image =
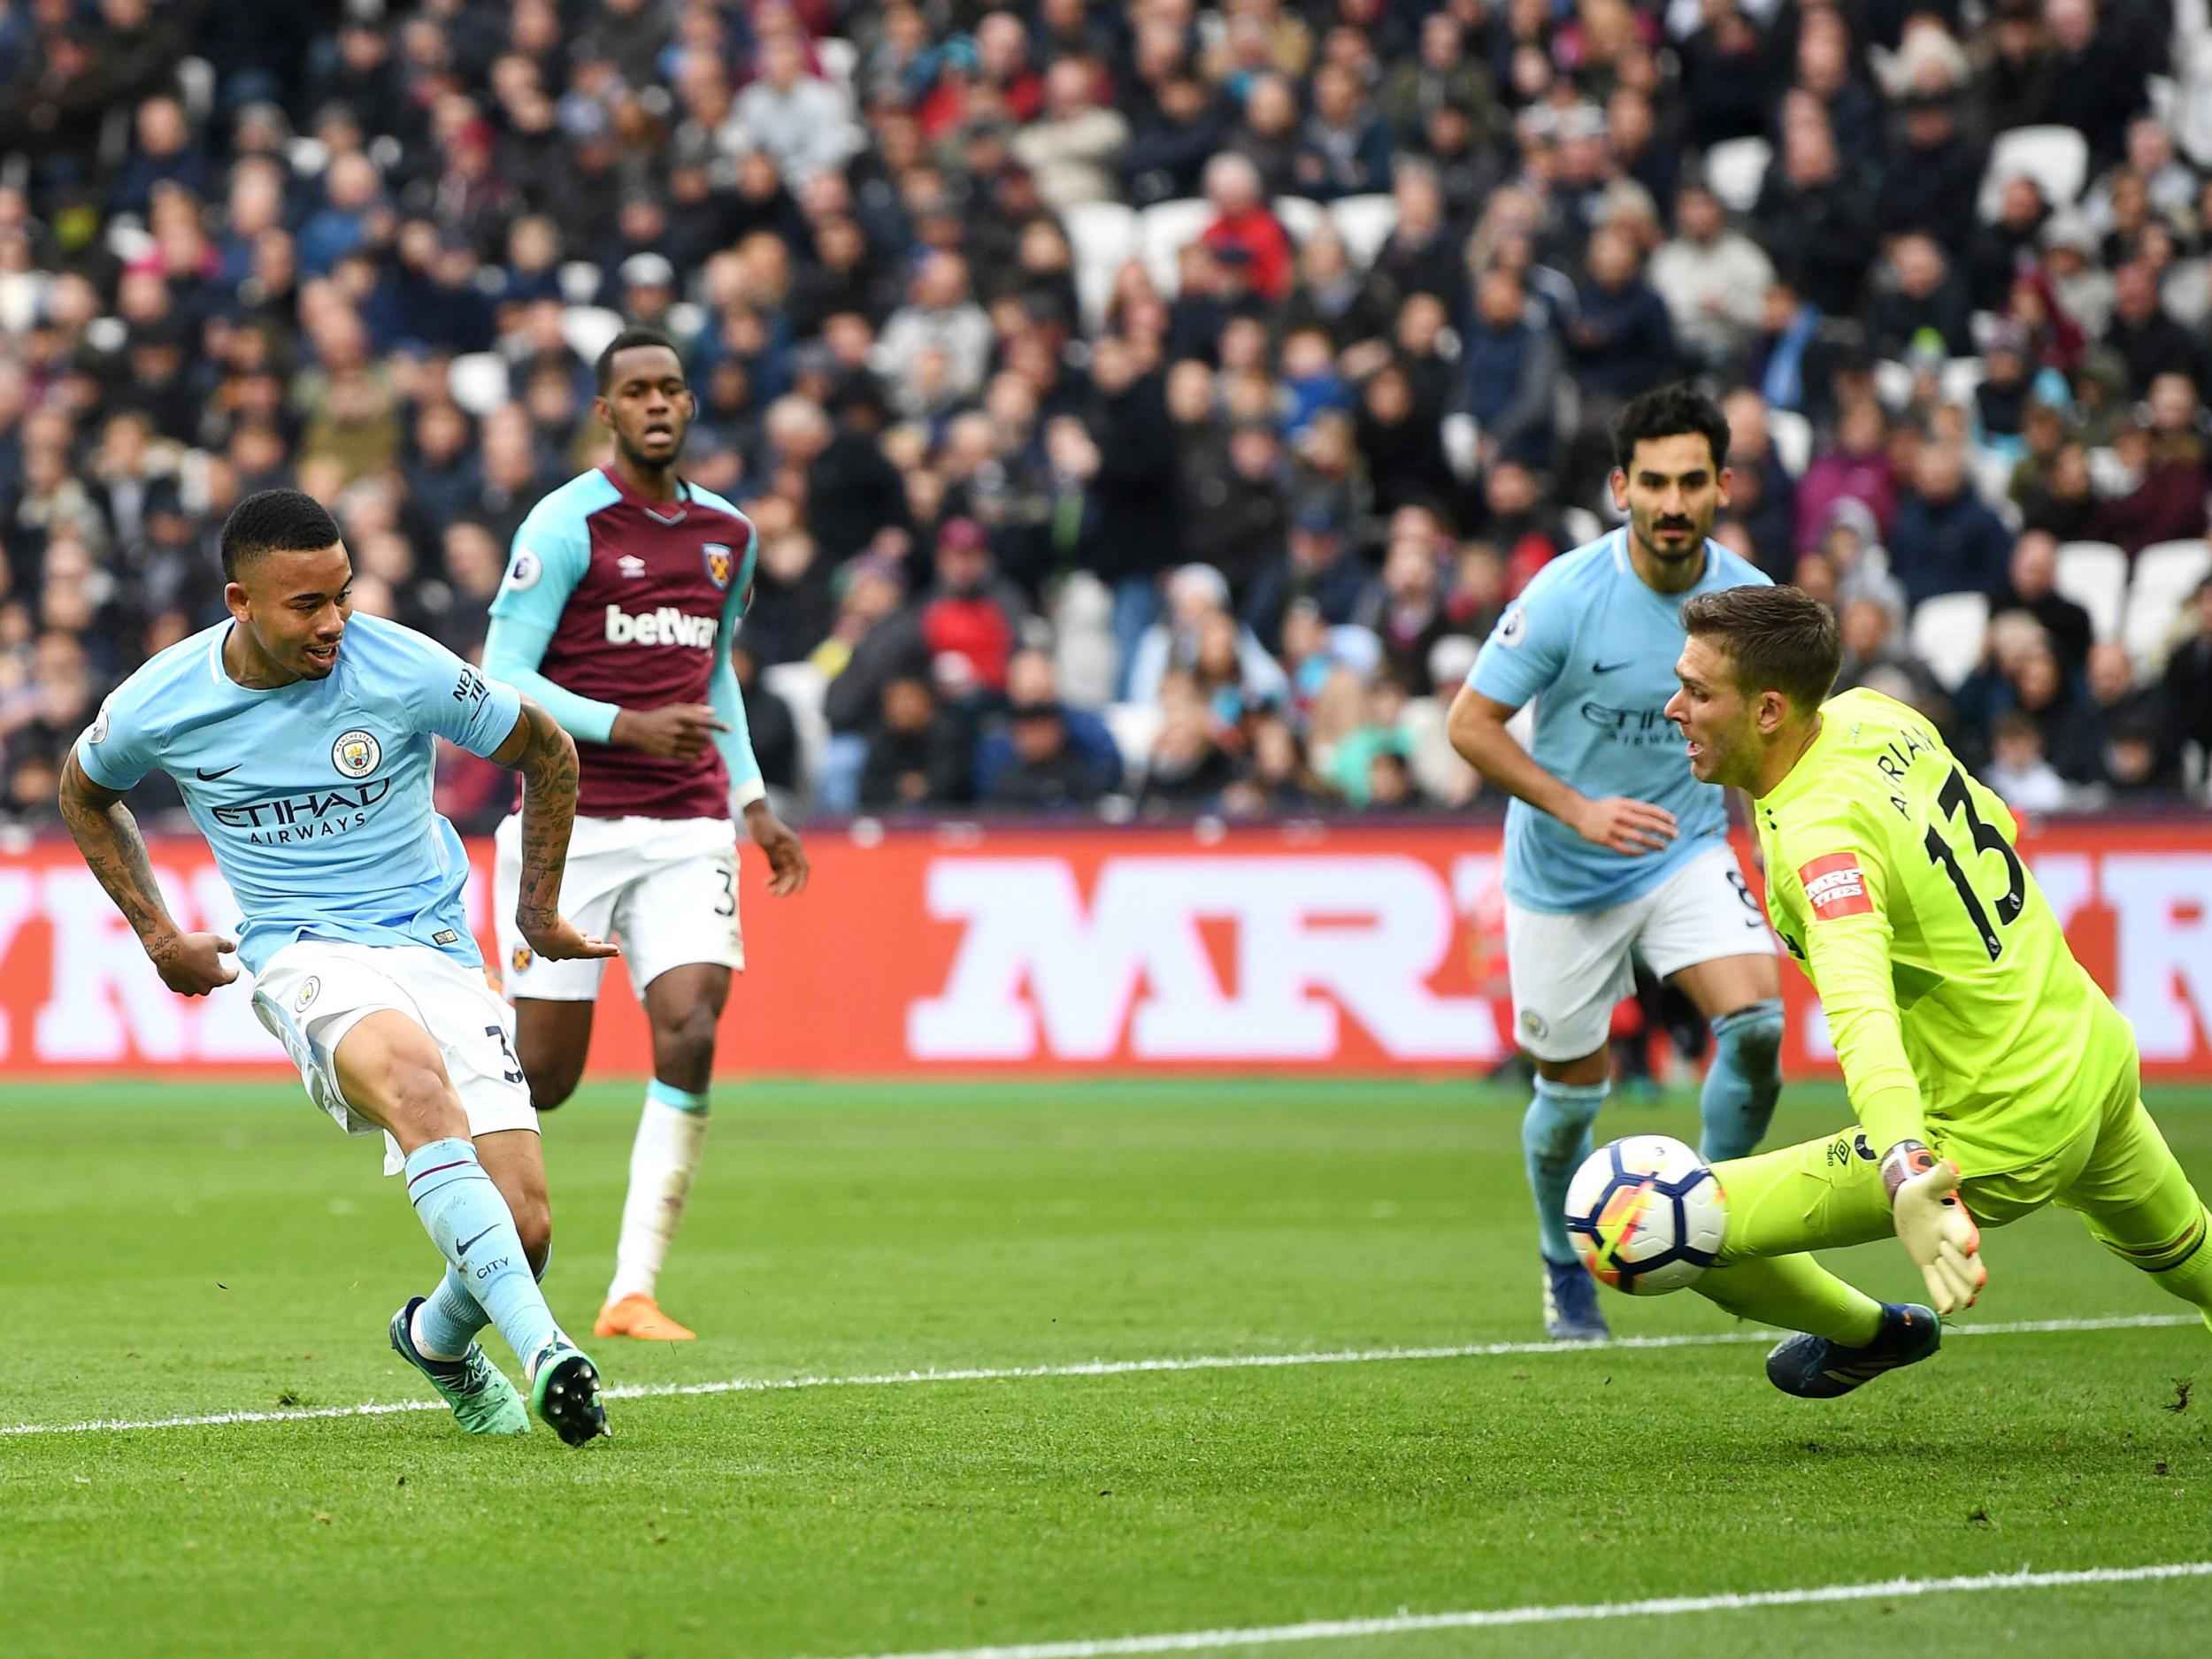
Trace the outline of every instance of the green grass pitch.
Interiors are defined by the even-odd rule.
[[[2212,1335],[2176,1325],[1955,1338],[1934,1362],[1825,1405],[1785,1399],[1763,1381],[1761,1343],[837,1386],[616,1400],[616,1439],[578,1454],[542,1430],[518,1441],[465,1440],[442,1413],[0,1436],[0,1634],[7,1655],[721,1655],[803,1659],[1946,1576],[2212,1560],[2212,1385],[2193,1402],[2180,1380],[2212,1374]],[[1532,1231],[1519,1171],[1517,1098],[1469,1084],[1039,1083],[728,1087],[663,1298],[703,1337],[689,1346],[594,1345],[611,1386],[1506,1343],[1539,1337]],[[384,1343],[385,1321],[437,1263],[370,1141],[345,1141],[290,1087],[174,1083],[0,1089],[0,1426],[322,1408],[426,1397]],[[2212,1578],[1336,1640],[1263,1651],[1405,1659],[1630,1648],[1642,1655],[1864,1653],[2201,1654]],[[546,1123],[557,1218],[550,1297],[573,1331],[587,1332],[609,1271],[637,1089],[596,1083]],[[2071,1320],[2181,1309],[2049,1213],[1987,1238],[1993,1283],[1971,1321]],[[1694,1296],[1606,1296],[1617,1333],[1649,1336],[1741,1330]],[[2212,1094],[2163,1091],[2152,1102],[2185,1164],[2212,1180]],[[1916,1276],[1893,1245],[1837,1258],[1877,1294],[1917,1293]],[[1842,1117],[1832,1089],[1786,1094],[1777,1138],[1821,1133]],[[1602,1131],[1660,1128],[1694,1139],[1694,1104],[1612,1105]]]

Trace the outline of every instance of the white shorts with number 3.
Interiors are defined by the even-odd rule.
[[[1662,979],[1696,964],[1731,956],[1774,953],[1776,942],[1729,846],[1718,843],[1696,855],[1658,887],[1625,904],[1578,914],[1538,912],[1506,903],[1506,938],[1517,1039],[1522,1049],[1539,1060],[1563,1064],[1596,1052],[1606,1045],[1615,1006],[1633,991],[1633,955]]]
[[[508,1130],[538,1131],[538,1123],[513,1047],[512,1011],[490,987],[483,970],[427,946],[375,946],[311,938],[301,938],[274,952],[256,979],[254,1012],[291,1056],[311,1101],[350,1134],[377,1133],[377,1126],[354,1110],[340,1087],[334,1057],[342,1041],[364,1018],[382,1010],[396,1011],[423,1028],[435,1043],[447,1074],[462,1102],[471,1138]],[[385,1172],[396,1174],[404,1164],[396,1144],[387,1135]]]
[[[587,936],[619,941],[628,977],[640,992],[663,972],[688,964],[711,964],[741,971],[745,964],[737,898],[738,863],[734,826],[728,818],[578,818],[573,825],[560,901],[562,915]],[[495,835],[494,903],[505,994],[511,1000],[595,1001],[603,968],[602,960],[543,961],[524,943],[513,920],[521,875],[519,816],[510,816]]]

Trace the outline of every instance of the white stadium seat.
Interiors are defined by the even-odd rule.
[[[2212,573],[2212,541],[2199,538],[2160,542],[2146,548],[2137,555],[2127,597],[2122,637],[2132,658],[2147,671],[2153,664],[2176,622],[2177,611],[2198,583]]]
[[[1294,242],[1301,246],[1309,242],[1327,216],[1327,211],[1318,203],[1304,197],[1284,196],[1274,199],[1272,207],[1276,216]]]
[[[1328,212],[1346,248],[1350,265],[1355,271],[1364,270],[1395,228],[1398,204],[1390,195],[1370,194],[1341,197],[1329,205]]]
[[[573,304],[590,304],[596,299],[603,282],[603,273],[598,265],[588,260],[569,260],[558,267],[557,279],[564,303]]]
[[[1809,462],[1813,440],[1811,424],[1806,416],[1793,411],[1770,410],[1766,417],[1770,440],[1775,454],[1784,468],[1793,478],[1801,477]]]
[[[1732,213],[1747,213],[1755,203],[1772,157],[1772,146],[1763,137],[1749,136],[1724,141],[1712,146],[1703,156],[1704,180],[1718,199]]]
[[[588,363],[594,362],[606,345],[624,328],[624,319],[620,312],[597,306],[571,305],[565,308],[562,319],[562,334],[569,347]]]
[[[509,372],[505,361],[495,352],[475,352],[455,357],[449,366],[447,388],[455,403],[468,414],[480,419],[504,406],[511,399]]]
[[[1976,591],[1934,595],[1922,602],[1912,615],[1909,637],[1913,653],[1930,668],[1947,689],[1955,688],[1970,674],[1979,660],[1989,620],[1990,606],[1987,595]]]
[[[1996,135],[1981,186],[1978,209],[1984,220],[1993,221],[2000,211],[2003,186],[2012,178],[2024,175],[2036,180],[2054,209],[2074,205],[2087,180],[2088,152],[2085,135],[2070,127],[2039,125],[2012,128]]]
[[[1179,257],[1182,250],[1199,239],[1217,216],[1211,204],[1202,198],[1184,198],[1156,204],[1144,210],[1140,221],[1141,252],[1153,281],[1164,296],[1172,297],[1179,289]]]
[[[1071,204],[1061,216],[1073,257],[1076,288],[1087,325],[1094,327],[1102,323],[1116,278],[1138,245],[1139,228],[1136,212],[1120,203],[1102,202]]]
[[[1967,408],[1972,404],[1975,394],[1987,373],[1980,357],[1950,357],[1939,373],[1939,386],[1944,400],[1948,404]]]
[[[2119,638],[2128,583],[2128,560],[2123,549],[2112,544],[2097,541],[2073,541],[2062,544],[2057,549],[2055,584],[2059,594],[2082,606],[2089,614],[2094,635],[2100,641]]]
[[[1131,775],[1141,774],[1164,720],[1158,704],[1121,701],[1109,705],[1101,712]]]
[[[802,660],[769,665],[762,670],[762,683],[766,689],[783,699],[792,715],[800,753],[800,772],[803,787],[810,799],[818,781],[829,743],[830,731],[824,708],[827,680],[821,669],[810,661]]]

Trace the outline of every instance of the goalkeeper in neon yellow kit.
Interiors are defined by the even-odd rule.
[[[1684,732],[1694,775],[1749,794],[1765,858],[1770,919],[1821,995],[1859,1131],[1718,1165],[1730,1213],[1722,1256],[1694,1287],[1732,1313],[1801,1332],[1769,1355],[1769,1378],[1791,1394],[1828,1398],[1936,1351],[1939,1316],[1973,1303],[1986,1279],[1978,1225],[2000,1226],[2051,1202],[2080,1212],[2097,1240],[2212,1317],[2212,1256],[2205,1208],[2139,1100],[2138,1051],[2129,1025],[2070,953],[2057,920],[2014,849],[2014,818],[1908,706],[1863,688],[1826,699],[1841,656],[1833,617],[1797,588],[1749,587],[1700,595],[1683,606],[1687,638],[1667,713]],[[1862,1243],[1893,1232],[1924,1275],[1933,1306],[1878,1303],[1819,1267],[1806,1251]]]

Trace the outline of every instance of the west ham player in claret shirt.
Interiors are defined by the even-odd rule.
[[[536,700],[576,740],[582,780],[560,904],[590,934],[618,938],[650,1025],[654,1069],[634,1148],[614,1275],[595,1333],[669,1340],[695,1335],[659,1310],[657,1284],[704,1147],[717,1025],[742,956],[732,797],[770,865],[769,892],[787,896],[804,888],[810,867],[800,841],[769,809],[730,659],[731,638],[749,602],[757,549],[754,526],[728,502],[680,478],[675,465],[695,408],[677,350],[662,334],[634,327],[617,335],[597,359],[595,412],[614,434],[615,459],[549,494],[518,529],[485,649],[486,671]],[[518,1054],[536,1108],[549,1111],[573,1093],[585,1063],[602,964],[545,959],[502,921],[501,951],[507,990],[515,1005]],[[502,913],[511,913],[520,868],[519,821],[511,817],[496,835],[495,886]]]

